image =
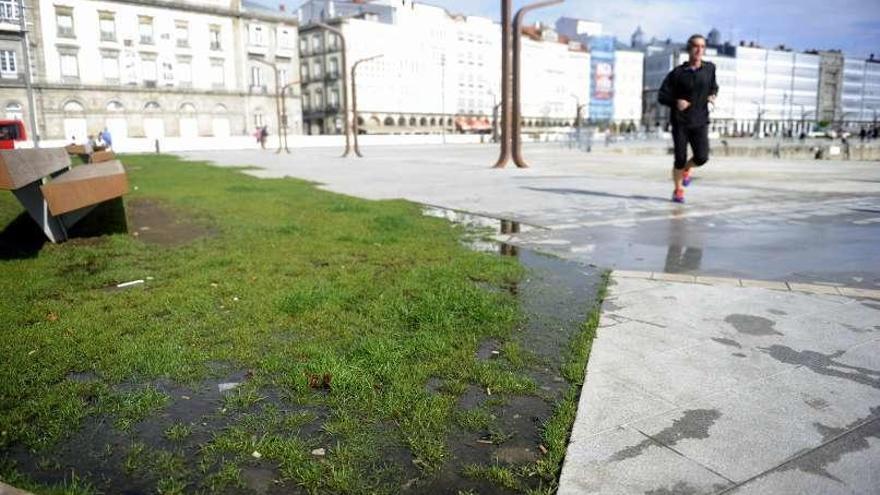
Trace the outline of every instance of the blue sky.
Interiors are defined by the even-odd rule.
[[[802,0],[798,1],[748,0],[589,0],[567,0],[563,5],[532,13],[530,19],[552,23],[561,15],[597,20],[604,24],[606,31],[628,41],[636,26],[641,25],[648,37],[683,39],[695,32],[706,33],[713,26],[721,30],[723,40],[756,40],[766,47],[772,47],[783,43],[799,50],[814,48],[825,49],[840,48],[849,56],[866,57],[871,52],[880,58],[880,0]],[[426,2],[460,13],[498,18],[500,0],[426,0]],[[297,0],[259,0],[269,6],[277,6],[280,1],[295,9],[301,2]],[[527,2],[523,0],[514,0],[515,8]]]

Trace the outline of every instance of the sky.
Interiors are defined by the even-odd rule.
[[[683,41],[690,35],[699,32],[705,34],[714,26],[722,33],[722,40],[737,43],[741,40],[757,42],[766,48],[784,44],[797,50],[818,49],[842,49],[847,56],[865,58],[872,52],[880,59],[880,0],[727,0],[567,0],[564,4],[532,12],[527,21],[542,21],[552,25],[558,17],[565,16],[589,19],[603,23],[606,34],[613,34],[626,43],[637,26],[641,26],[648,40],[653,37]],[[501,0],[425,0],[425,3],[441,6],[453,12],[499,18]],[[294,9],[302,2],[294,0],[260,0],[264,5],[276,7],[281,1]],[[526,4],[526,0],[514,0],[514,9]]]

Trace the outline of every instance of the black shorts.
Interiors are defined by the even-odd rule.
[[[689,127],[672,125],[672,133],[674,149],[674,165],[676,169],[684,169],[688,160],[687,144],[690,144],[693,152],[693,161],[696,166],[701,166],[707,162],[709,158],[709,150],[708,125],[693,127]]]

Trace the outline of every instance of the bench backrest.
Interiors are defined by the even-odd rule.
[[[114,160],[116,159],[115,153],[112,151],[95,151],[90,157],[89,163],[99,163]]]
[[[65,148],[53,148],[49,149],[30,149],[0,150],[0,189],[15,190],[55,173],[61,171],[70,166],[70,159]]]

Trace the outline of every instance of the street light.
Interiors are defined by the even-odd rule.
[[[581,127],[581,123],[583,119],[583,115],[582,112],[586,105],[580,103],[580,99],[578,95],[572,93],[570,96],[574,98],[576,102],[576,108],[575,127],[579,129]]]
[[[353,127],[354,151],[357,157],[363,157],[362,153],[360,152],[358,140],[359,130],[357,101],[357,94],[356,71],[359,65],[385,56],[380,54],[375,56],[370,57],[359,60],[353,64],[351,71],[352,99]]]
[[[282,86],[280,79],[280,74],[277,64],[260,59],[253,58],[252,61],[265,65],[272,68],[274,73],[276,93],[275,97],[276,115],[278,125],[279,137],[279,144],[275,154],[280,154],[283,148],[289,154],[290,152],[287,141],[287,120],[286,107],[284,101],[284,94],[289,87],[299,83],[299,81],[290,83]]]
[[[762,103],[756,100],[753,100],[752,103],[757,105],[758,109],[756,123],[756,128],[755,130],[757,134],[759,139],[763,137],[763,133],[761,130],[761,123],[763,114],[767,112],[762,108]]]
[[[342,107],[344,118],[345,148],[343,158],[349,156],[351,152],[350,129],[347,83],[347,64],[346,60],[347,52],[347,46],[346,39],[341,29],[337,29],[322,22],[316,22],[316,25],[327,30],[336,35],[340,38],[341,50],[342,86]]]

